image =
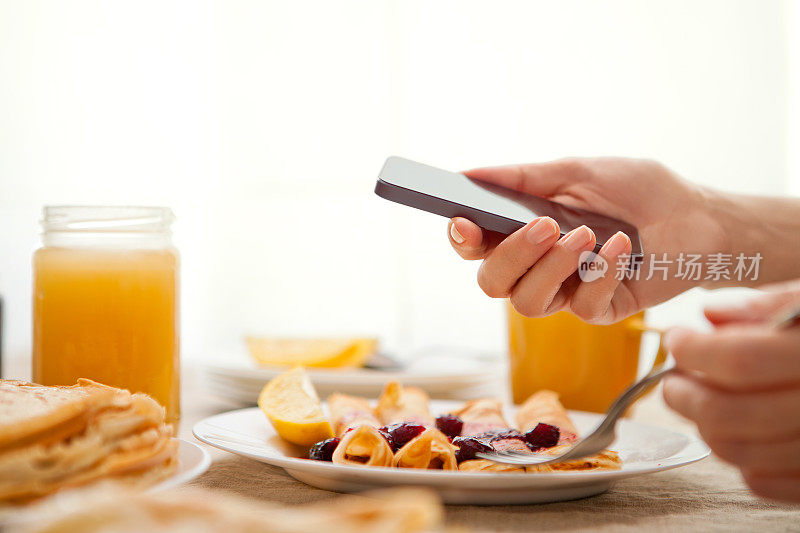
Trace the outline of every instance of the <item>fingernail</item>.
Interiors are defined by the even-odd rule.
[[[623,253],[627,247],[630,241],[626,234],[620,231],[616,233],[606,242],[601,251],[606,257],[615,257]]]
[[[572,251],[578,251],[586,247],[590,242],[592,238],[592,233],[586,225],[577,228],[567,234],[563,239],[562,243],[565,248]]]
[[[465,238],[458,232],[455,222],[454,221],[451,225],[450,232],[451,237],[456,243],[461,244],[465,242]]]
[[[548,217],[542,217],[526,232],[526,237],[532,244],[539,244],[556,235],[557,230],[554,220]]]

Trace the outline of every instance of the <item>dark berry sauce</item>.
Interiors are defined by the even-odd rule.
[[[556,445],[559,441],[560,435],[560,431],[558,427],[543,423],[538,423],[537,426],[525,433],[524,438],[530,448],[533,450],[552,447]]]
[[[309,459],[321,461],[332,461],[332,456],[341,439],[334,437],[318,442],[312,446],[309,452]]]
[[[450,414],[444,414],[436,418],[436,427],[445,435],[452,439],[460,435],[464,425],[462,420],[458,416]]]
[[[494,451],[491,445],[476,437],[466,437],[458,436],[453,439],[453,443],[458,449],[456,453],[456,459],[458,463],[475,458],[475,454],[479,452],[486,453],[490,453]]]
[[[394,452],[397,451],[414,438],[424,432],[426,428],[424,425],[413,423],[396,423],[378,429],[387,439]]]

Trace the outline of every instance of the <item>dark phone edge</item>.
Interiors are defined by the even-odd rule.
[[[450,218],[461,217],[469,219],[482,228],[508,235],[526,225],[518,221],[492,213],[470,207],[393,184],[379,178],[376,183],[375,194],[387,200],[417,209]],[[633,252],[631,256],[631,268],[636,270],[643,258],[643,252]],[[597,254],[601,248],[602,244],[596,244],[594,250]],[[561,231],[561,236],[565,235]]]

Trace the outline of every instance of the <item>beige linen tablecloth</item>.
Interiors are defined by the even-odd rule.
[[[620,481],[608,493],[580,500],[548,504],[513,506],[446,506],[447,525],[462,525],[478,530],[523,530],[670,531],[688,530],[695,531],[800,531],[800,507],[773,503],[755,498],[748,491],[737,470],[713,457],[682,468]],[[208,472],[190,484],[234,493],[253,498],[292,505],[338,497],[337,494],[308,486],[291,478],[282,469],[206,447],[212,454],[213,462]],[[179,437],[197,442],[191,434],[191,426],[204,417],[241,407],[205,393],[195,372],[189,367],[185,373],[182,401],[183,414]],[[638,404],[632,418],[656,425],[694,433],[694,427],[664,407],[659,394],[652,394]]]

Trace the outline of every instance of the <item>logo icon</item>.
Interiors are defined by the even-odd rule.
[[[608,263],[604,258],[598,255],[593,251],[585,251],[580,254],[578,268],[578,272],[580,279],[584,282],[590,282],[604,277],[608,269]]]

